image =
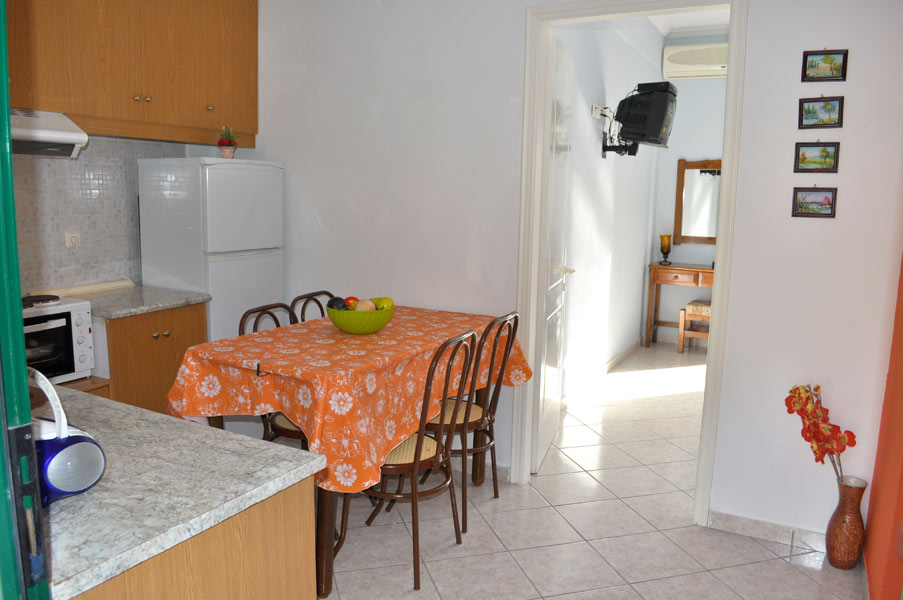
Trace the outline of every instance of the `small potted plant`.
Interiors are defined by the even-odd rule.
[[[792,388],[785,400],[787,413],[799,415],[802,425],[801,436],[809,443],[816,462],[824,463],[825,456],[829,458],[837,480],[839,491],[839,503],[829,521],[826,532],[826,552],[830,565],[840,569],[852,569],[858,561],[864,539],[864,526],[859,505],[868,482],[860,478],[844,475],[841,459],[841,454],[848,448],[856,445],[856,436],[851,430],[843,430],[829,420],[829,410],[822,405],[820,386],[798,385]]]
[[[220,149],[223,158],[227,158],[230,159],[234,157],[234,152],[237,145],[234,134],[230,126],[222,126],[221,135],[217,143]]]

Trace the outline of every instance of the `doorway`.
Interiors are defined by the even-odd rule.
[[[543,152],[548,133],[544,120],[548,114],[542,100],[547,97],[551,81],[548,71],[535,66],[549,64],[553,39],[549,30],[556,25],[585,22],[592,20],[645,16],[651,13],[674,13],[696,8],[725,8],[714,3],[663,1],[645,3],[643,13],[624,14],[624,3],[600,1],[589,6],[585,3],[579,8],[564,6],[541,7],[528,10],[527,76],[525,100],[524,184],[522,197],[518,297],[518,307],[527,325],[523,342],[534,365],[544,366],[546,340],[544,295],[548,289],[547,270],[571,265],[543,265],[548,256],[546,224],[551,220],[545,186],[547,182]],[[739,106],[730,100],[739,97],[742,74],[743,39],[745,32],[745,2],[732,5],[730,73],[737,78],[728,81],[726,96],[728,110],[723,159],[725,174],[720,202],[718,255],[722,265],[729,266],[730,228],[733,212],[733,192],[731,188],[736,169],[734,162]],[[514,424],[511,481],[526,481],[537,463],[543,403],[549,404],[541,391],[543,386],[541,373],[532,385],[516,393]],[[716,318],[711,332],[706,380],[706,414],[703,419],[703,431],[714,426],[717,407],[710,399],[717,396],[717,384],[720,379],[720,321]],[[646,234],[654,228],[654,223],[647,223],[640,258],[644,265],[652,258],[652,247]],[[702,479],[710,478],[711,465],[704,443],[700,460]],[[642,300],[633,304],[638,312],[632,324],[633,334],[639,342],[641,326]],[[718,282],[713,297],[714,310],[725,301],[726,286]],[[704,496],[702,515],[708,515],[708,490],[696,497]],[[626,95],[630,90],[611,90],[606,94],[609,98]],[[644,160],[641,156],[624,159],[654,161],[654,155],[650,152]],[[575,107],[575,119],[579,117],[582,107]],[[662,80],[660,74],[648,81]],[[730,275],[725,268],[724,281]],[[642,298],[642,289],[636,292]]]

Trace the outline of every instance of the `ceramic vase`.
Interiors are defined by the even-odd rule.
[[[231,159],[234,158],[235,146],[220,146],[221,154],[223,158]]]
[[[867,485],[865,480],[850,476],[845,476],[838,479],[839,499],[838,504],[829,521],[826,532],[826,551],[829,563],[836,568],[847,570],[852,569],[858,561],[863,545],[865,532],[860,507],[862,497]]]

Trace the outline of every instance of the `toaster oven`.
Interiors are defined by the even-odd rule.
[[[53,296],[27,297],[23,298],[23,310],[26,360],[27,365],[43,373],[51,382],[58,383],[89,376],[94,366],[91,308],[89,301]]]

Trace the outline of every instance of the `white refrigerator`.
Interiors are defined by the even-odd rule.
[[[245,160],[206,158],[185,158],[181,159],[139,159],[139,202],[142,278],[143,285],[207,292],[213,297],[207,306],[207,326],[209,340],[237,336],[240,316],[249,308],[264,304],[284,301],[283,166],[277,163]]]

